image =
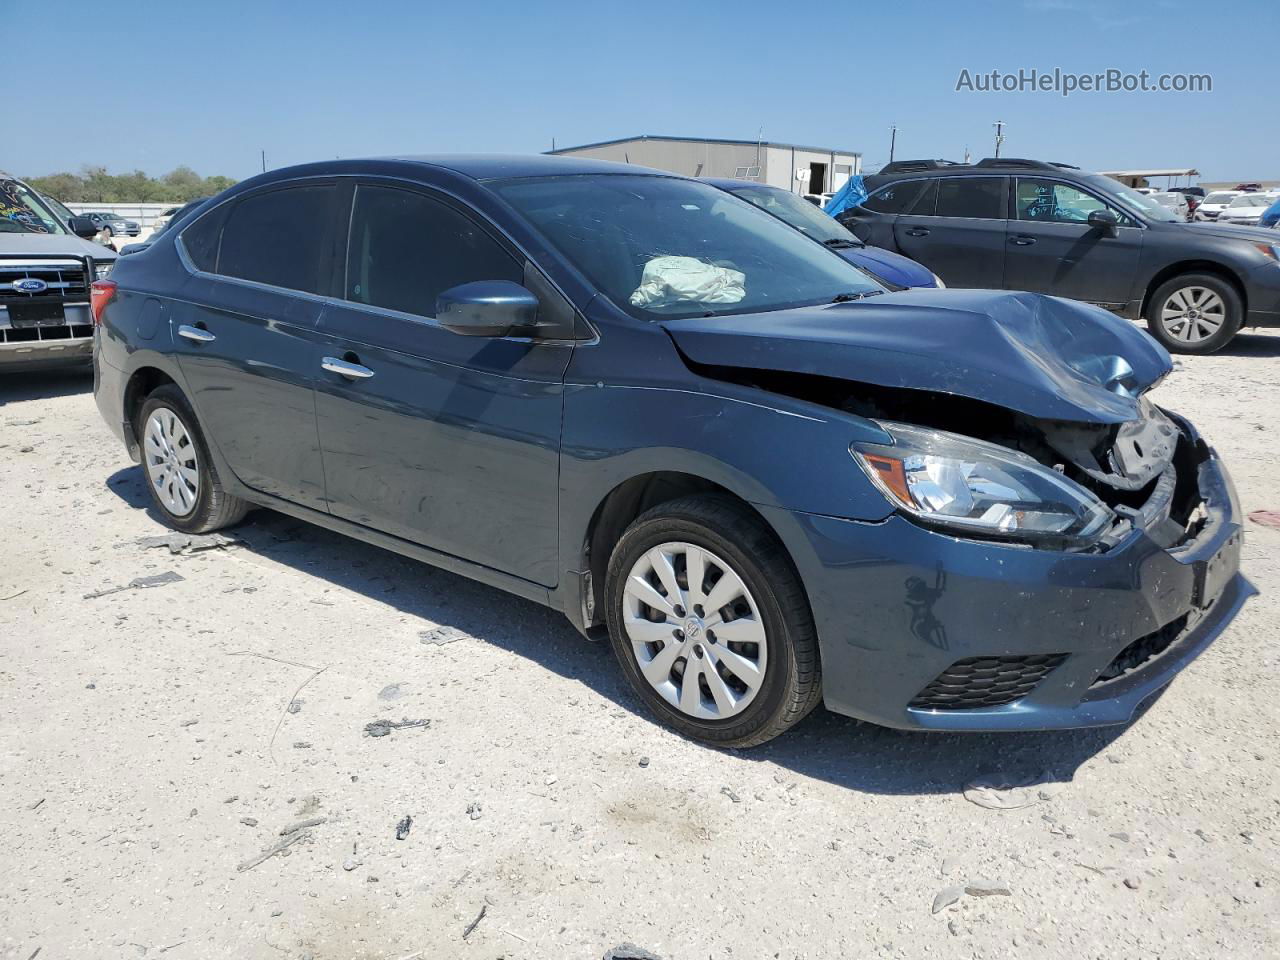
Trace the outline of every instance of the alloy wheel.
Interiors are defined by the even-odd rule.
[[[1204,286],[1187,286],[1174,291],[1162,304],[1159,315],[1161,325],[1171,339],[1190,344],[1201,343],[1216,334],[1226,321],[1226,306],[1220,294]]]
[[[174,410],[160,406],[150,414],[144,429],[144,454],[149,478],[162,505],[175,516],[185,516],[194,510],[199,496],[199,469],[196,448],[191,436]]]
[[[667,542],[651,548],[634,563],[625,583],[623,601],[623,625],[639,670],[651,687],[671,705],[690,717],[706,720],[724,720],[744,711],[762,688],[767,666],[768,642],[758,606],[740,575],[711,551],[688,542]]]

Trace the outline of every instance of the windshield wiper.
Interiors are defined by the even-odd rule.
[[[841,238],[833,238],[822,241],[823,245],[827,246],[831,248],[840,249],[858,247],[863,245],[855,241]]]
[[[842,303],[860,300],[885,293],[887,291],[881,290],[871,290],[862,292],[850,293],[840,293],[829,302],[833,303]]]

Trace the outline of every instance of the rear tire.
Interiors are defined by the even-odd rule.
[[[721,496],[695,495],[660,504],[633,521],[613,550],[605,583],[610,642],[626,676],[638,695],[663,722],[690,738],[718,747],[748,747],[768,741],[798,723],[821,699],[821,676],[816,629],[801,581],[778,539],[761,519],[744,506]]]
[[[1171,353],[1201,355],[1214,353],[1226,345],[1241,327],[1244,317],[1243,301],[1233,285],[1212,273],[1187,273],[1174,277],[1157,288],[1149,300],[1146,312],[1148,331]]]
[[[175,385],[165,384],[153,391],[141,405],[134,428],[142,453],[144,476],[153,502],[168,524],[186,533],[206,533],[239,523],[251,508],[247,502],[226,492],[217,473],[197,419],[184,394]]]

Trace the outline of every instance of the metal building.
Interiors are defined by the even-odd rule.
[[[839,191],[851,175],[860,174],[862,157],[859,152],[760,140],[736,140],[643,135],[552,150],[550,154],[578,156],[643,165],[684,175],[745,179],[761,182],[802,194]]]

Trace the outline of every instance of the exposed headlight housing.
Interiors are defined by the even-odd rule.
[[[1280,262],[1280,244],[1273,244],[1262,242],[1253,244],[1256,249],[1274,261]]]
[[[96,261],[94,264],[94,280],[101,280],[107,278],[110,274],[114,265],[114,261]]]
[[[946,285],[942,278],[935,273],[933,277],[935,283],[935,287],[939,289],[946,289]]]
[[[875,485],[902,511],[922,522],[955,532],[1024,542],[1083,547],[1096,542],[1115,517],[1109,507],[1083,487],[1021,452],[959,435],[901,423],[878,422],[894,441],[892,445],[857,443],[850,450]]]

